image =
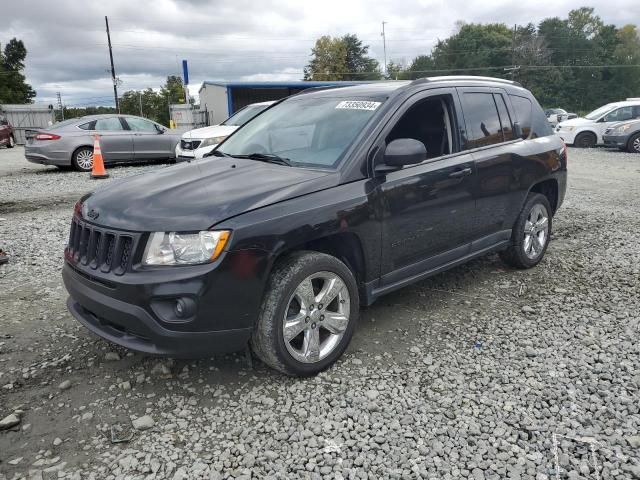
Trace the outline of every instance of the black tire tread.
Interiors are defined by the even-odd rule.
[[[638,138],[640,138],[640,132],[631,136],[628,141],[626,150],[630,153],[640,153],[633,148],[633,142]]]

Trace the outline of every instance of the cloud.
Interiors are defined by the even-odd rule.
[[[231,2],[213,2],[205,0],[112,0],[105,2],[24,0],[7,2],[0,20],[0,43],[15,36],[23,40],[28,50],[26,74],[29,81],[38,93],[36,100],[51,103],[59,90],[67,104],[81,104],[94,101],[103,104],[113,103],[104,17],[109,16],[116,70],[121,83],[119,91],[159,87],[169,75],[181,75],[181,59],[189,59],[191,91],[196,91],[203,80],[299,80],[316,38],[323,34],[340,35],[355,33],[370,47],[370,54],[383,63],[381,21],[387,21],[387,59],[407,63],[417,55],[428,53],[438,39],[447,38],[454,30],[457,19],[472,22],[536,23],[548,16],[566,16],[569,10],[581,6],[584,0],[547,1],[542,9],[539,3],[492,0],[473,2],[466,0],[380,0],[373,2],[362,0],[324,0],[320,2],[303,2],[292,0],[235,0]],[[606,7],[596,11],[606,22],[622,25],[635,18],[636,0],[610,0]]]

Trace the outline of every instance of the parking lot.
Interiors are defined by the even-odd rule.
[[[552,241],[543,263],[531,270],[517,271],[504,266],[496,254],[488,256],[389,295],[363,311],[356,334],[346,355],[329,371],[310,379],[287,378],[247,359],[243,353],[196,361],[160,360],[119,349],[90,334],[68,314],[60,274],[73,204],[83,193],[122,177],[160,168],[165,164],[111,168],[109,180],[91,181],[89,175],[26,163],[22,147],[0,150],[0,247],[9,253],[11,261],[0,269],[0,421],[14,414],[19,423],[0,431],[0,478],[144,479],[291,478],[575,479],[640,478],[640,248],[640,155],[602,149],[569,150],[569,183],[565,203],[554,220]]]

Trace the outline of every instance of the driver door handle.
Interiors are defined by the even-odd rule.
[[[457,170],[449,174],[450,179],[451,178],[459,178],[471,175],[472,173],[472,169],[470,168],[465,168],[463,169]]]

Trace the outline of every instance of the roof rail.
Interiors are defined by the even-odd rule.
[[[500,78],[483,76],[461,75],[452,75],[448,76],[442,76],[426,77],[414,80],[411,84],[417,84],[430,82],[437,81],[456,81],[467,80],[472,81],[476,80],[481,81],[488,81],[508,84],[521,87],[522,85],[518,82],[510,80]]]

